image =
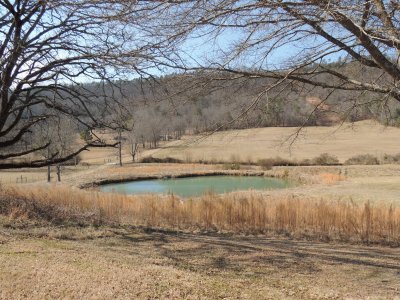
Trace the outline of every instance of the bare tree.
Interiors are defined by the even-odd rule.
[[[136,134],[135,130],[132,130],[127,133],[127,140],[129,144],[129,154],[131,155],[132,161],[133,162],[135,162],[137,158],[139,151],[139,140]]]
[[[268,83],[248,108],[254,107],[260,99],[267,98],[272,89],[279,95],[276,91],[284,87],[305,93],[318,87],[327,91],[326,99],[321,99],[320,106],[337,91],[352,91],[351,102],[346,107],[350,110],[362,105],[373,103],[384,106],[392,99],[400,102],[400,5],[398,1],[366,0],[341,1],[337,0],[307,0],[295,1],[273,0],[214,0],[210,1],[195,0],[191,1],[156,1],[159,9],[165,11],[165,17],[154,30],[157,31],[168,22],[172,28],[176,28],[176,34],[192,41],[182,46],[183,52],[181,60],[171,61],[171,65],[186,71],[204,69],[222,74],[228,71],[231,79],[248,78],[269,78]],[[205,51],[201,52],[197,45],[201,45]]]
[[[316,102],[315,113],[333,96],[346,103],[344,113],[368,104],[384,107],[393,99],[400,103],[400,5],[398,1],[366,0],[341,1],[337,0],[307,0],[295,1],[273,0],[224,0],[118,1],[78,0],[74,1],[48,0],[0,0],[0,168],[37,167],[61,163],[92,147],[110,146],[95,135],[97,128],[124,130],[126,125],[123,91],[119,87],[120,80],[128,77],[134,72],[147,77],[151,71],[168,72],[178,70],[185,79],[185,88],[191,88],[190,76],[204,76],[206,83],[195,82],[204,89],[208,88],[207,80],[220,81],[235,81],[242,84],[243,79],[257,80],[265,79],[263,88],[258,90],[255,97],[235,114],[226,113],[228,124],[244,118],[263,99],[271,104],[267,107],[273,114],[281,109],[271,98],[287,100],[284,94],[288,89],[305,95],[319,89],[324,89],[324,97]],[[91,132],[94,137],[63,155],[49,151],[49,158],[35,158],[34,154],[50,147],[52,141],[36,144],[31,142],[33,132],[60,114],[68,118],[83,131]],[[148,140],[156,146],[166,124],[153,118],[154,124],[137,133],[143,143]],[[217,114],[210,108],[207,117],[199,114],[198,126],[208,129],[214,125],[218,130],[228,125],[217,121]],[[178,96],[178,91],[167,96],[173,109],[175,105],[171,99]],[[286,123],[280,115],[278,122]]]
[[[134,72],[140,75],[147,74],[147,68],[156,67],[158,58],[167,55],[167,47],[162,50],[163,42],[143,31],[144,19],[150,15],[136,0],[116,1],[78,0],[74,1],[48,0],[0,0],[0,168],[39,167],[52,163],[56,164],[70,159],[81,152],[91,147],[116,146],[106,144],[94,135],[94,139],[85,143],[68,154],[52,153],[52,157],[44,159],[24,159],[29,155],[50,148],[51,141],[41,144],[29,145],[30,137],[35,130],[58,115],[64,115],[85,130],[92,131],[97,128],[122,128],[114,117],[125,110],[115,95],[119,90],[115,80],[129,76]],[[82,84],[89,81],[96,82],[92,85]],[[118,114],[114,114],[113,110],[118,110]]]
[[[77,138],[78,135],[72,121],[63,116],[58,116],[57,118],[48,120],[36,126],[31,140],[32,146],[47,144],[49,145],[47,148],[37,152],[35,157],[43,157],[48,163],[48,181],[51,180],[50,168],[54,161],[60,158],[66,157],[75,151],[74,149],[80,145]],[[61,162],[55,164],[56,168],[58,181],[61,181]],[[30,157],[34,157],[33,153]]]

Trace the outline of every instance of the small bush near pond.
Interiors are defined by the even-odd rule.
[[[324,153],[319,156],[312,159],[294,160],[285,159],[280,157],[263,159],[258,160],[257,165],[261,166],[265,170],[269,170],[273,168],[271,167],[278,166],[300,166],[323,165],[340,165],[339,161],[337,157],[326,153]]]
[[[345,164],[348,165],[378,165],[379,163],[379,161],[377,157],[370,154],[363,154],[361,155],[357,155],[350,158],[345,161]]]
[[[179,159],[170,157],[162,158],[158,158],[150,156],[146,157],[145,157],[139,162],[144,163],[183,163],[183,161]]]
[[[315,165],[338,165],[339,163],[339,161],[337,157],[329,154],[328,153],[324,153],[319,156],[312,159],[312,164]]]
[[[262,159],[257,162],[257,164],[264,170],[271,170],[274,165],[273,159]]]
[[[279,157],[275,157],[277,158],[272,158],[262,159],[258,160],[257,164],[263,168],[261,169],[268,170],[272,169],[273,166],[295,166],[299,164],[295,161],[293,161]]]

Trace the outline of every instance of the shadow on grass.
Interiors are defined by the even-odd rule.
[[[234,235],[230,236],[215,234],[191,234],[165,230],[157,230],[133,227],[122,228],[118,227],[83,228],[71,227],[60,228],[38,227],[33,227],[29,229],[8,228],[4,227],[0,232],[0,239],[3,244],[12,239],[39,238],[49,238],[86,241],[93,241],[100,247],[104,247],[109,251],[120,252],[124,255],[140,255],[145,256],[151,254],[164,259],[162,263],[197,272],[205,272],[211,274],[220,274],[225,271],[244,274],[265,274],[280,270],[290,273],[309,274],[316,274],[325,266],[331,265],[346,266],[357,266],[373,268],[380,272],[393,271],[400,276],[400,248],[319,242],[315,242],[278,237],[254,237]]]
[[[230,271],[243,273],[264,275],[277,270],[282,270],[293,273],[304,274],[314,274],[320,272],[323,265],[360,266],[377,268],[383,271],[396,271],[400,276],[400,248],[387,248],[375,246],[366,246],[332,243],[300,241],[281,238],[245,237],[234,236],[230,237],[166,232],[165,232],[143,232],[138,236],[128,234],[122,234],[118,237],[129,243],[130,248],[141,247],[150,243],[152,248],[158,255],[167,259],[168,263],[180,268],[197,272],[206,272],[210,274],[219,273],[223,271]]]

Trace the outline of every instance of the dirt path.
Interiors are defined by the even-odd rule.
[[[297,241],[279,238],[234,236],[230,237],[189,234],[145,232],[136,230],[105,228],[96,229],[90,228],[53,228],[46,227],[18,230],[0,228],[0,299],[84,298],[101,299],[285,299],[306,299],[321,298],[330,299],[347,298],[392,299],[400,296],[400,249]]]

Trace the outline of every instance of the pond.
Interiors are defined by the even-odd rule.
[[[130,194],[145,194],[152,193],[163,194],[172,193],[184,197],[199,196],[207,192],[213,192],[218,194],[228,192],[240,190],[259,190],[282,189],[291,186],[290,182],[286,180],[266,177],[254,176],[202,176],[198,177],[183,178],[167,179],[161,179],[143,180],[103,185],[100,189],[104,192],[112,192]]]

